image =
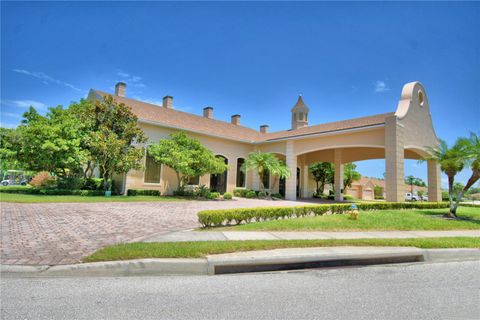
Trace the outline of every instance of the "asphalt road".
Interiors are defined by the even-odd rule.
[[[480,262],[470,262],[378,266],[338,269],[330,269],[272,273],[213,276],[99,278],[58,278],[53,279],[1,278],[1,319],[307,319],[480,319]]]

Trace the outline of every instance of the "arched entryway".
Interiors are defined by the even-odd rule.
[[[210,178],[210,190],[216,192],[218,192],[222,194],[226,192],[227,186],[227,176],[228,172],[226,169],[223,173],[219,174],[212,174]],[[228,159],[223,156],[219,155],[215,156],[222,159],[223,159],[225,164],[228,164]]]

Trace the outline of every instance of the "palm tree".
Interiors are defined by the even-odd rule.
[[[289,168],[272,153],[263,153],[259,151],[255,152],[249,153],[241,169],[245,172],[249,170],[254,170],[259,175],[260,181],[260,185],[261,191],[265,192],[269,195],[271,195],[271,191],[275,188],[279,178],[288,178],[291,173]],[[270,190],[265,190],[265,187],[263,183],[264,179],[269,173],[274,177],[274,181],[270,189]]]
[[[450,148],[444,140],[441,140],[438,146],[434,148],[429,147],[428,150],[429,155],[422,160],[430,160],[435,161],[440,164],[441,171],[447,175],[448,179],[448,186],[450,206],[449,215],[451,217],[457,217],[456,212],[459,203],[453,201],[454,189],[454,181],[455,175],[461,171],[464,167],[466,158],[465,155],[465,151],[458,142],[454,146]]]
[[[462,149],[466,159],[466,164],[469,165],[472,171],[472,174],[467,183],[459,193],[457,197],[456,205],[458,206],[458,202],[460,201],[462,196],[480,179],[480,137],[476,134],[472,132],[469,138],[459,138],[456,143],[460,149]]]
[[[409,186],[410,184],[411,190],[411,194],[413,194],[413,186],[416,180],[416,178],[414,176],[410,175],[405,178],[405,184],[406,182]]]

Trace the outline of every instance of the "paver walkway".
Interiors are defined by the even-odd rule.
[[[40,203],[32,204],[10,203],[1,203],[1,238],[0,251],[2,264],[48,265],[59,264],[67,264],[80,262],[82,258],[100,248],[111,244],[134,241],[142,237],[175,231],[199,227],[196,215],[198,211],[208,209],[222,209],[239,207],[286,206],[298,205],[298,202],[288,201],[272,201],[248,199],[237,199],[233,201],[192,201],[170,202],[126,203]]]

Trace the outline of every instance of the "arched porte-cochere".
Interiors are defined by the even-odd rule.
[[[226,169],[223,173],[219,174],[212,174],[210,178],[210,190],[216,192],[218,192],[222,194],[226,192],[227,186],[227,178],[228,172]],[[222,159],[223,159],[225,164],[228,164],[228,159],[223,156],[219,155],[215,156]]]

